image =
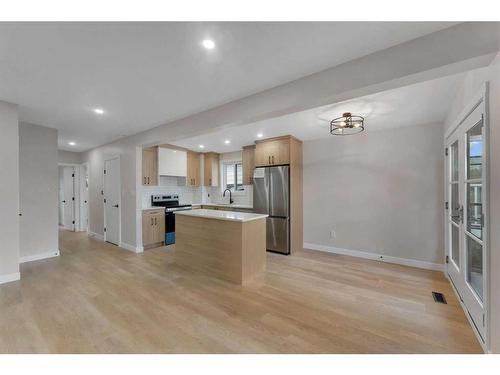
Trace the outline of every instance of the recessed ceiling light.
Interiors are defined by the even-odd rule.
[[[95,108],[93,111],[97,114],[101,115],[104,114],[104,110],[101,108]]]
[[[215,42],[213,40],[209,39],[206,39],[202,41],[202,43],[203,47],[210,50],[215,48]]]
[[[72,141],[67,143],[71,146],[75,146],[76,144],[76,143]]]
[[[198,145],[200,146],[198,147],[203,149],[205,146],[203,145]]]
[[[262,138],[263,136],[263,134],[262,133],[258,133],[257,136],[258,138]]]
[[[224,143],[226,144],[230,144],[230,140],[225,140]]]

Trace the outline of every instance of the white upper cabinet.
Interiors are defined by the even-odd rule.
[[[170,149],[161,147],[158,147],[158,151],[159,173],[160,176],[176,176],[187,177],[187,153],[186,151]]]

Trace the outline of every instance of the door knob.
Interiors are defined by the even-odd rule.
[[[120,206],[117,204],[112,207],[118,208]]]

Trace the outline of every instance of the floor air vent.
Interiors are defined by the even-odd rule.
[[[433,297],[435,302],[438,303],[447,304],[446,298],[445,297],[442,293],[436,292],[432,292]]]

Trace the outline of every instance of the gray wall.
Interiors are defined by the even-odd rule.
[[[490,348],[493,353],[500,353],[500,292],[500,238],[500,123],[500,79],[500,53],[488,68],[473,70],[467,74],[451,108],[445,127],[447,129],[451,126],[464,107],[468,105],[472,99],[479,91],[483,84],[488,81],[490,86],[489,95],[489,119],[490,131],[489,135],[490,161],[489,169],[490,177],[490,191],[489,195],[490,203],[490,266],[488,270],[490,274],[489,286],[490,322]]]
[[[319,245],[434,263],[443,263],[444,254],[443,205],[443,167],[442,124],[429,124],[397,129],[374,131],[343,137],[331,137],[304,143],[304,242]],[[331,229],[335,230],[336,238],[331,238]]]
[[[35,125],[21,123],[19,127],[19,137],[20,157],[19,161],[20,183],[20,195],[19,202],[22,215],[20,219],[20,254],[21,262],[35,258],[58,254],[58,171],[57,130]]]
[[[498,37],[495,23],[464,23],[372,54],[271,89],[182,119],[176,120],[145,132],[119,140],[83,153],[82,162],[88,161],[90,166],[89,213],[90,231],[103,235],[103,204],[100,193],[102,186],[102,173],[104,160],[111,156],[121,155],[121,175],[122,203],[121,208],[122,241],[134,247],[141,242],[140,209],[142,202],[142,188],[140,180],[140,166],[137,148],[146,145],[166,143],[212,131],[220,127],[235,126],[369,94],[471,69],[491,62],[492,55],[498,51]]]
[[[17,106],[0,101],[0,203],[0,283],[3,282],[19,278],[19,166],[19,132]]]
[[[70,164],[81,164],[82,162],[82,154],[80,153],[62,150],[58,150],[58,161],[59,163]]]

